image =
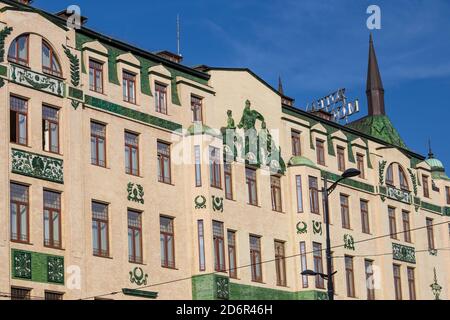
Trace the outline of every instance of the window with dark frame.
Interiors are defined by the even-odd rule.
[[[297,206],[297,213],[302,213],[304,212],[303,203],[303,199],[302,184],[301,177],[302,176],[298,175],[296,177],[296,188]]]
[[[63,300],[64,293],[59,293],[55,292],[45,291],[45,300],[55,300],[55,301],[59,300]]]
[[[258,204],[257,190],[257,186],[256,169],[246,167],[246,178],[247,192],[248,204],[255,206],[259,205]]]
[[[215,267],[215,271],[220,272],[226,272],[225,257],[225,246],[224,231],[224,227],[222,222],[213,221],[213,243]]]
[[[103,93],[103,63],[92,59],[90,59],[89,62],[89,82],[90,90],[95,92],[102,93]]]
[[[233,200],[233,181],[232,168],[232,164],[228,162],[225,162],[224,165],[224,169],[225,189],[225,195],[226,199],[231,200]]]
[[[402,167],[399,166],[399,176],[400,188],[405,191],[409,191],[409,186],[406,174]]]
[[[345,171],[345,148],[341,147],[342,146],[337,146],[337,153],[338,167],[338,171],[343,172]]]
[[[142,214],[143,213],[128,209],[128,238],[129,258],[129,262],[132,263],[143,264],[142,243]]]
[[[60,109],[48,106],[43,106],[42,111],[42,138],[43,150],[49,152],[58,154],[60,152],[59,147],[59,110]]]
[[[192,122],[197,123],[202,123],[203,121],[203,99],[199,97],[192,95],[191,96],[191,104],[192,118]]]
[[[131,104],[136,104],[136,74],[129,72],[124,70],[122,74],[123,92],[123,100],[126,102],[133,103]]]
[[[428,248],[429,250],[433,250],[437,249],[435,247],[434,232],[434,228],[433,223],[434,225],[434,220],[430,218],[426,218],[427,237],[428,243]]]
[[[97,122],[91,121],[90,125],[91,129],[91,164],[102,167],[106,167],[106,125]]]
[[[424,175],[422,175],[423,194],[424,197],[426,198],[430,198],[429,187],[429,180],[428,176]]]
[[[306,246],[306,242],[302,241],[301,243],[300,241],[300,254],[301,268],[302,272],[306,271],[307,269],[307,257]],[[309,288],[308,277],[307,275],[302,275],[302,284],[303,288]]]
[[[163,84],[156,82],[155,83],[155,106],[156,112],[164,114],[167,114],[167,86]]]
[[[345,256],[345,262],[346,278],[347,292],[347,296],[351,298],[355,298],[356,296],[355,290],[354,275],[353,257],[349,256]]]
[[[369,205],[368,201],[364,200],[360,200],[361,218],[362,228],[362,232],[366,234],[370,234],[370,224],[369,209]]]
[[[250,253],[251,269],[252,281],[254,282],[258,282],[262,283],[263,280],[262,273],[261,241],[261,237],[252,235],[250,235]]]
[[[26,146],[28,143],[28,100],[14,96],[10,96],[10,142]]]
[[[125,131],[125,165],[126,173],[132,175],[139,176],[139,135],[131,132]]]
[[[11,237],[11,241],[15,242],[26,243],[30,243],[29,232],[29,187],[24,185],[14,183],[10,183],[10,211]]]
[[[49,74],[58,77],[62,77],[61,65],[60,64],[58,58],[57,58],[53,49],[47,42],[43,40],[42,43],[42,65],[43,73]]]
[[[396,224],[396,209],[392,207],[388,207],[389,228],[389,230],[391,239],[398,239]]]
[[[282,212],[282,204],[281,183],[281,177],[272,175],[270,179],[271,187],[272,210],[278,212]]]
[[[311,213],[318,214],[320,214],[319,208],[319,204],[318,185],[318,179],[315,177],[310,176],[309,179],[309,187],[310,207]]]
[[[364,179],[365,179],[365,163],[364,159],[365,159],[364,155],[358,153],[356,157],[357,163],[357,168],[360,172],[359,178]]]
[[[195,168],[195,183],[196,187],[201,187],[202,185],[201,165],[201,148],[199,145],[195,145],[197,146],[194,146]]]
[[[405,242],[410,243],[412,242],[411,233],[410,217],[410,213],[407,211],[403,210],[402,213],[403,226],[404,240]]]
[[[108,205],[103,203],[93,201],[91,205],[92,209],[92,234],[93,252],[94,256],[103,257],[109,257],[109,226],[108,209]]]
[[[367,293],[367,300],[375,300],[375,287],[374,278],[373,261],[371,260],[367,260],[366,258],[365,263],[366,285]]]
[[[450,205],[450,187],[447,186],[445,189],[446,189],[446,199],[447,205]]]
[[[300,132],[293,130],[291,132],[292,151],[292,155],[295,156],[301,156],[301,147]]]
[[[350,229],[351,227],[350,219],[349,204],[349,197],[346,195],[342,194],[340,195],[341,211],[342,227],[345,229]]]
[[[170,184],[171,184],[172,181],[171,176],[171,159],[170,144],[165,143],[158,140],[157,145],[157,150],[158,172],[158,181],[163,183]]]
[[[319,139],[316,139],[316,147],[317,159],[317,163],[320,165],[325,165],[325,156],[324,145],[324,141]]]
[[[394,286],[395,300],[402,300],[402,295],[401,276],[401,266],[396,264],[393,265]]]
[[[30,35],[26,34],[20,36],[13,40],[10,46],[8,53],[8,61],[11,62],[25,66],[28,66],[29,62],[29,36]]]
[[[175,268],[175,246],[174,223],[174,219],[172,218],[161,216],[160,219],[160,236],[161,258],[161,266],[167,268]]]
[[[416,300],[416,296],[415,279],[415,269],[411,267],[407,267],[408,285],[409,292],[409,296],[410,300]]]
[[[21,288],[15,287],[11,287],[11,300],[31,300],[31,289]]]
[[[323,274],[323,266],[322,249],[322,245],[319,243],[313,242],[313,254],[314,268],[314,272]],[[315,285],[317,289],[325,289],[324,279],[320,276],[318,274],[315,278]]]
[[[285,253],[285,243],[280,241],[276,241],[274,242],[275,250],[275,264],[276,270],[277,286],[281,286],[286,287],[287,285],[286,274]]]
[[[198,235],[199,257],[199,269],[200,271],[204,271],[206,270],[205,253],[205,248],[204,229],[204,222],[203,220],[199,220],[197,221]]]
[[[61,232],[61,194],[56,192],[44,190],[43,203],[44,201],[44,213],[43,217],[44,223],[44,246],[52,248],[62,249]]]
[[[229,274],[230,278],[235,279],[237,279],[237,256],[236,249],[237,251],[236,240],[236,232],[228,229],[227,233],[228,247],[229,267]]]
[[[210,178],[210,186],[214,188],[221,188],[221,174],[220,149],[215,147],[210,146],[209,149],[209,156]]]
[[[386,172],[386,184],[392,186],[394,185],[394,181],[393,168],[393,164],[390,164]]]

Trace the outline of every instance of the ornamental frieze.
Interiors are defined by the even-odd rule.
[[[19,150],[15,149],[12,149],[12,155],[11,153],[12,163],[12,172],[18,174],[32,177],[62,184],[64,183],[63,172],[63,160],[43,156]]]
[[[396,260],[415,264],[416,262],[415,252],[415,248],[394,243],[392,244],[393,250],[393,259]]]
[[[10,80],[16,83],[29,87],[52,94],[57,96],[64,97],[64,89],[65,87],[63,81],[56,79],[52,77],[29,70],[14,64],[10,64]]]

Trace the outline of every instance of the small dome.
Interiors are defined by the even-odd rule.
[[[430,158],[426,160],[426,163],[430,166],[432,171],[443,171],[445,169],[441,161],[435,158]]]

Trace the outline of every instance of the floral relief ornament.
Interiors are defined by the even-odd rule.
[[[297,234],[306,234],[307,232],[307,224],[304,222],[299,222],[297,225]]]
[[[128,197],[128,201],[132,201],[138,203],[144,204],[144,190],[142,186],[138,184],[134,184],[130,182],[127,186]]]
[[[206,209],[206,197],[204,196],[200,196],[200,195],[196,197],[194,201],[195,205],[195,209],[199,210],[200,209]]]
[[[136,267],[133,269],[134,270],[129,272],[130,277],[130,281],[132,284],[134,283],[139,286],[143,285],[147,285],[148,274],[144,274],[144,273],[143,269],[139,267]]]

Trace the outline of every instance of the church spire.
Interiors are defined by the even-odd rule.
[[[284,91],[282,82],[281,77],[280,75],[279,77],[278,91],[283,97],[284,95]]]
[[[368,70],[367,81],[367,86],[366,91],[368,103],[369,116],[378,115],[385,115],[384,90],[380,72],[379,69],[374,46],[372,34],[370,35],[369,54]]]
[[[428,142],[429,144],[429,153],[428,155],[429,159],[434,159],[434,154],[432,150],[431,141],[431,140],[430,138]]]

